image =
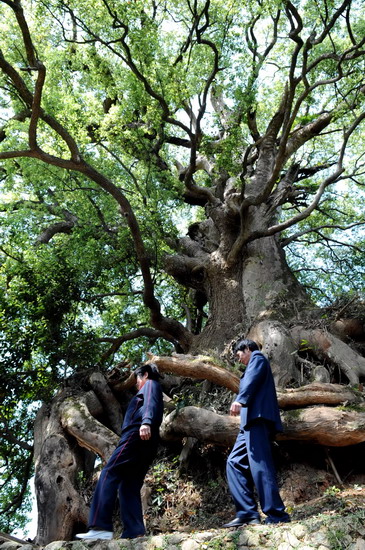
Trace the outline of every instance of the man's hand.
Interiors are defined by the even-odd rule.
[[[150,425],[144,424],[143,423],[140,427],[139,433],[142,440],[149,440],[151,437],[151,430]]]
[[[236,416],[240,415],[241,410],[242,406],[240,403],[235,401],[235,402],[232,403],[230,409],[230,415],[232,416]]]

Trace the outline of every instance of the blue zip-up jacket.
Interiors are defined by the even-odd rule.
[[[163,399],[162,390],[159,382],[148,378],[144,385],[132,399],[129,404],[126,412],[122,426],[122,436],[132,431],[139,431],[139,429],[142,424],[146,424],[150,425],[152,434],[158,434],[158,430],[163,418]]]
[[[245,372],[241,377],[239,391],[235,400],[242,405],[241,412],[241,429],[245,429],[254,419],[261,418],[272,422],[275,433],[283,431],[277,399],[275,385],[270,365],[268,360],[260,351],[253,351]]]

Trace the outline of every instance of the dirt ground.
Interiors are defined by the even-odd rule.
[[[235,512],[228,488],[225,475],[225,464],[228,450],[224,452],[212,446],[206,446],[192,453],[189,462],[182,468],[177,455],[174,460],[165,457],[158,461],[147,476],[147,488],[145,496],[145,514],[150,530],[155,534],[177,531],[191,531],[218,528],[234,517]],[[278,478],[281,496],[293,520],[305,519],[322,513],[329,514],[354,511],[365,506],[365,446],[356,446],[356,449],[328,450],[321,448],[295,445],[294,449],[280,445],[278,453]]]

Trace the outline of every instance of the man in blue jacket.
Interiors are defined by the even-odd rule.
[[[244,339],[236,343],[234,350],[239,362],[248,366],[241,378],[239,392],[230,409],[230,414],[234,416],[241,415],[240,429],[234,446],[227,460],[227,475],[228,483],[236,508],[236,518],[223,526],[227,528],[236,527],[246,524],[260,524],[260,517],[254,497],[254,485],[256,488],[262,511],[267,516],[264,523],[272,523],[289,522],[290,518],[280,497],[272,454],[271,441],[276,432],[282,431],[282,427],[273,376],[269,362],[259,349],[255,341]]]

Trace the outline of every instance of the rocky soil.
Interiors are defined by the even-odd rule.
[[[365,486],[353,486],[342,490],[335,488],[327,490],[325,495],[306,502],[292,510],[292,523],[274,526],[266,525],[248,526],[233,530],[213,529],[202,531],[178,531],[139,538],[134,540],[121,540],[85,542],[79,541],[55,541],[42,548],[35,545],[30,541],[22,541],[0,532],[0,550],[156,550],[195,550],[199,549],[212,550],[365,550]]]

